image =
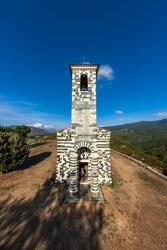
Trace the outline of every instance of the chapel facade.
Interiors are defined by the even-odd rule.
[[[69,183],[69,189],[70,193],[77,193],[80,184],[89,184],[91,192],[95,194],[99,192],[99,184],[112,184],[110,161],[110,131],[97,127],[96,104],[96,82],[99,66],[98,64],[72,64],[69,65],[72,81],[72,100],[71,125],[72,126],[57,132],[57,159],[56,182],[59,183]],[[82,178],[82,171],[84,171],[84,178]]]

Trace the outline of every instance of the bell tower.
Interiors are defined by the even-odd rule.
[[[88,142],[92,144],[96,143],[97,135],[96,112],[96,81],[99,65],[97,64],[71,64],[69,65],[72,79],[72,107],[71,122],[72,134],[73,144],[77,144],[80,142],[84,141]]]
[[[111,132],[97,126],[96,103],[96,82],[99,66],[98,64],[71,64],[69,65],[72,81],[72,95],[71,118],[71,126],[57,132],[57,166],[56,183],[68,183],[69,187],[67,192],[66,201],[74,198],[73,195],[79,198],[83,187],[87,188],[87,192],[89,193],[88,197],[94,197],[102,200],[102,196],[99,184],[103,183],[112,184],[110,162],[110,133]]]

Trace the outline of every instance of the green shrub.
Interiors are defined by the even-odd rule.
[[[30,129],[25,126],[19,126],[15,128],[17,129],[2,128],[1,126],[0,131],[0,170],[1,172],[5,170],[11,170],[20,167],[26,160],[29,154],[28,146],[26,136],[26,134],[30,132]]]
[[[135,131],[134,129],[133,133],[129,131],[120,130],[114,131],[112,131],[111,136],[111,148],[115,149],[115,150],[123,153],[139,160],[146,164],[147,164],[153,167],[157,168],[162,171],[167,171],[167,134],[166,130],[162,131],[157,129],[153,130],[146,130]]]

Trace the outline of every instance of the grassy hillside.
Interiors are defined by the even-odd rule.
[[[111,147],[116,150],[131,156],[142,161],[143,162],[161,170],[164,173],[167,168],[167,119],[162,119],[164,120],[149,122],[141,122],[122,125],[118,126],[108,127],[109,130],[112,131],[111,136]]]

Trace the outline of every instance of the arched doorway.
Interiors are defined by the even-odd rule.
[[[89,157],[91,152],[89,148],[85,147],[82,147],[77,150],[78,158],[78,175],[79,183],[85,184],[89,182],[88,178],[89,176],[90,157]]]

